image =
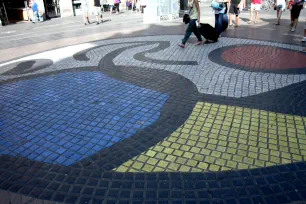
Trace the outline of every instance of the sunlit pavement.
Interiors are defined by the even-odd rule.
[[[191,39],[184,50],[177,46],[183,36],[160,31],[149,36],[120,37],[81,43],[40,52],[0,64],[0,175],[1,203],[48,203],[48,201],[68,203],[255,203],[287,203],[306,200],[306,62],[306,54],[301,52],[302,46],[291,40],[283,42],[278,38],[270,40],[251,39],[229,37],[230,30],[216,43],[194,46],[195,38]]]

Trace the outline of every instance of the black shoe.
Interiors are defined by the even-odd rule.
[[[96,25],[99,25],[101,23],[97,22]]]
[[[87,24],[88,23],[85,23],[85,27]]]

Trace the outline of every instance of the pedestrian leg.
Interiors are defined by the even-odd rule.
[[[255,14],[256,12],[255,19],[254,23],[256,24],[258,20],[259,10],[258,12],[256,9]]]
[[[250,13],[250,18],[248,23],[251,24],[252,22],[253,10],[251,6]]]
[[[232,14],[229,14],[229,26],[230,26],[234,25],[232,23]]]

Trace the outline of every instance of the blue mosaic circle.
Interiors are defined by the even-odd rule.
[[[0,86],[0,154],[25,157],[37,161],[68,166],[118,142],[133,135],[138,131],[152,124],[159,118],[161,109],[168,98],[167,94],[143,88],[113,79],[100,72],[73,72],[41,77],[7,84]]]

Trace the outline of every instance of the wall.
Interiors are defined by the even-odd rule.
[[[61,17],[73,16],[73,11],[72,0],[62,0],[58,3],[60,4]]]

